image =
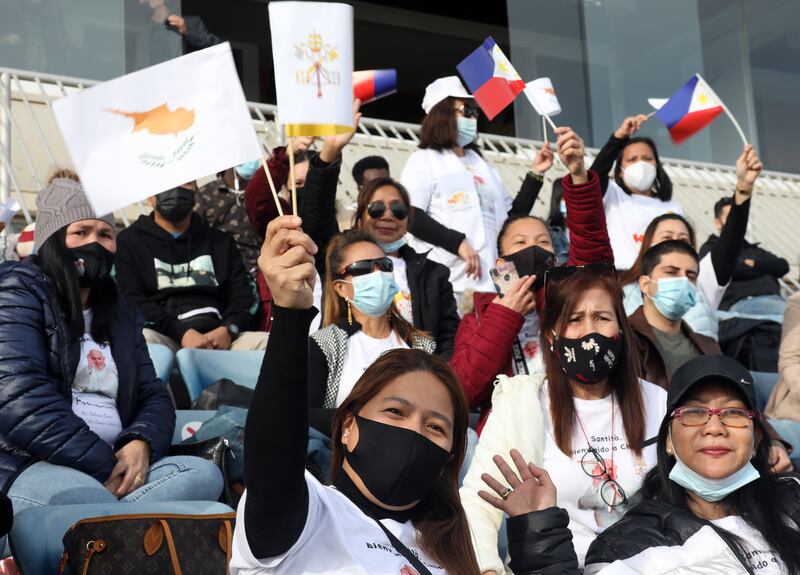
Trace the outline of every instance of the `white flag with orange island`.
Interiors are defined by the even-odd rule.
[[[223,43],[106,82],[55,101],[53,107],[58,125],[90,202],[98,215],[106,214],[179,185],[261,157],[261,150],[236,70],[229,43]]]

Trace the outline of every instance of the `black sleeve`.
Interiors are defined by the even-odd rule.
[[[285,309],[273,303],[273,320],[271,334],[246,422],[244,445],[244,473],[247,491],[244,513],[245,531],[250,549],[256,558],[275,557],[288,551],[298,540],[305,525],[308,511],[308,491],[304,475],[308,437],[308,394],[306,370],[302,368],[307,364],[307,341],[310,324],[317,313],[316,309]]]
[[[455,255],[458,255],[458,249],[461,243],[465,238],[465,234],[446,227],[431,217],[423,210],[412,206],[411,218],[408,229],[410,233],[421,240],[433,245],[440,247]]]
[[[334,417],[337,410],[334,408],[320,408],[310,407],[309,412],[309,425],[321,433],[330,437],[332,429]]]
[[[512,206],[508,213],[508,217],[529,215],[542,188],[543,184],[543,180],[533,177],[529,172],[523,181],[520,189],[513,201]]]
[[[722,230],[719,238],[710,251],[712,264],[713,264],[718,285],[723,286],[729,282],[736,268],[740,254],[742,250],[749,217],[750,198],[740,205],[734,202],[731,206],[725,225]]]
[[[221,39],[209,31],[202,19],[198,16],[191,15],[183,17],[187,29],[186,34],[184,39],[190,51],[196,51],[221,43]]]
[[[777,256],[766,250],[758,248],[756,256],[753,259],[755,263],[754,269],[761,274],[766,274],[776,278],[780,278],[788,274],[790,268],[788,262],[783,258]]]
[[[327,387],[328,371],[328,365],[327,360],[321,348],[313,338],[308,337],[308,377],[309,405],[313,408],[322,408]]]
[[[568,529],[569,517],[565,509],[554,507],[547,509],[509,518],[507,524],[508,547],[510,558],[510,567],[516,575],[540,574],[545,575],[578,575],[580,572],[572,541],[572,532]]]
[[[329,240],[340,232],[336,215],[336,193],[341,165],[341,157],[330,164],[322,161],[317,154],[310,160],[308,172],[305,183],[298,199],[298,212],[303,221],[303,231],[314,241],[318,248],[318,252],[315,256],[315,265],[320,276],[324,282],[325,274],[325,256]]]
[[[607,189],[609,180],[609,174],[623,147],[629,138],[618,139],[612,134],[607,142],[598,153],[592,165],[589,169],[596,172],[600,180],[602,194],[604,195]]]
[[[443,265],[444,271],[443,276],[439,284],[439,290],[440,292],[439,301],[442,306],[438,329],[436,354],[449,361],[454,350],[455,338],[460,322],[457,305],[449,277],[449,270]]]

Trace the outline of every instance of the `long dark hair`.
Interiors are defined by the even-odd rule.
[[[618,278],[621,285],[637,282],[641,274],[642,265],[645,255],[652,245],[654,236],[659,224],[665,221],[672,220],[680,221],[686,226],[689,233],[690,241],[691,246],[696,250],[696,236],[693,226],[682,215],[674,213],[667,213],[654,218],[648,225],[644,234],[639,253],[631,268],[619,274]]]
[[[353,229],[362,229],[368,205],[370,204],[372,197],[379,188],[386,186],[394,187],[398,192],[403,202],[408,209],[407,226],[411,225],[412,212],[411,207],[410,197],[405,187],[400,183],[390,177],[381,177],[371,180],[365,184],[359,193],[357,199],[357,205],[352,224]]]
[[[323,288],[323,304],[322,327],[334,324],[339,324],[347,318],[347,301],[336,292],[333,286],[335,280],[339,279],[338,274],[344,262],[344,253],[347,247],[356,243],[365,242],[378,245],[375,239],[366,231],[351,229],[333,237],[328,245],[326,256],[326,275]],[[403,318],[392,301],[389,310],[389,324],[409,346],[413,346],[413,335],[429,337],[426,333],[417,329]]]
[[[447,97],[431,108],[421,123],[419,148],[440,151],[450,150],[458,145],[458,136],[457,121],[455,113],[455,103],[457,98]],[[482,156],[478,143],[472,142],[463,148],[469,149]]]
[[[656,162],[656,177],[654,183],[657,198],[662,201],[669,201],[672,197],[672,183],[660,160],[656,146],[653,140],[647,137],[635,137],[628,140],[620,151],[614,167],[614,180],[626,193],[630,194],[632,193],[625,184],[621,176],[622,162],[624,151],[628,146],[639,143],[645,143],[651,148]]]
[[[82,336],[86,329],[84,322],[78,272],[74,259],[66,247],[66,235],[67,225],[50,236],[39,248],[36,263],[55,285],[59,307],[64,317],[72,342]],[[118,294],[115,282],[111,277],[107,277],[91,288],[88,302],[92,311],[91,336],[97,343],[108,343],[110,339],[110,325],[114,317]]]
[[[788,516],[780,495],[783,491],[780,480],[770,470],[769,456],[770,442],[760,413],[753,419],[756,438],[761,437],[751,462],[760,474],[760,478],[738,489],[723,500],[728,514],[740,516],[762,536],[767,544],[785,563],[789,573],[800,573],[800,533],[787,522]],[[669,475],[675,463],[675,458],[666,452],[666,444],[672,420],[667,414],[660,426],[657,445],[657,464],[647,474],[637,495],[644,499],[664,502],[681,509],[690,510],[685,489],[669,479]],[[744,549],[737,535],[724,531],[727,539],[744,557]]]
[[[334,481],[341,471],[344,455],[342,443],[342,429],[348,416],[359,414],[364,405],[374,397],[388,384],[403,375],[412,372],[428,372],[446,386],[450,394],[454,411],[452,457],[445,467],[432,491],[417,504],[411,512],[412,523],[420,533],[420,543],[423,550],[441,565],[447,573],[479,575],[479,568],[472,544],[466,516],[458,492],[459,472],[465,455],[467,430],[469,419],[469,408],[457,378],[445,361],[419,350],[392,350],[380,356],[361,376],[346,399],[338,408],[334,419],[332,433],[332,476]]]
[[[579,270],[563,280],[547,283],[544,308],[540,315],[541,321],[540,337],[550,399],[550,411],[556,445],[568,456],[572,450],[572,440],[576,417],[572,391],[568,380],[561,368],[558,357],[546,342],[552,338],[554,331],[562,337],[571,313],[584,293],[593,288],[600,288],[611,296],[614,312],[622,334],[623,347],[620,358],[608,378],[622,416],[624,428],[631,450],[640,456],[645,433],[645,417],[634,338],[625,313],[621,286],[615,278],[609,275],[597,275],[587,270]]]

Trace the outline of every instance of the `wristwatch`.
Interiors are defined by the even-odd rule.
[[[234,338],[238,336],[240,332],[239,326],[233,323],[226,323],[225,326],[227,329],[231,337]]]

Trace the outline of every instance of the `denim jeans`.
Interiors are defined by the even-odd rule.
[[[163,458],[150,467],[144,485],[119,500],[100,482],[89,475],[69,467],[55,465],[45,462],[38,462],[26,468],[14,481],[8,491],[8,496],[12,502],[15,514],[29,508],[50,505],[72,505],[76,504],[150,501],[188,501],[193,500],[216,501],[222,492],[223,482],[221,471],[213,463],[202,458],[190,456],[172,456]],[[3,557],[10,553],[7,545]],[[121,508],[120,513],[126,512]]]
[[[767,320],[782,324],[786,305],[785,299],[778,295],[763,295],[748,297],[740,300],[733,304],[728,311],[717,311],[717,317],[721,320],[729,319],[735,317],[748,319]]]

